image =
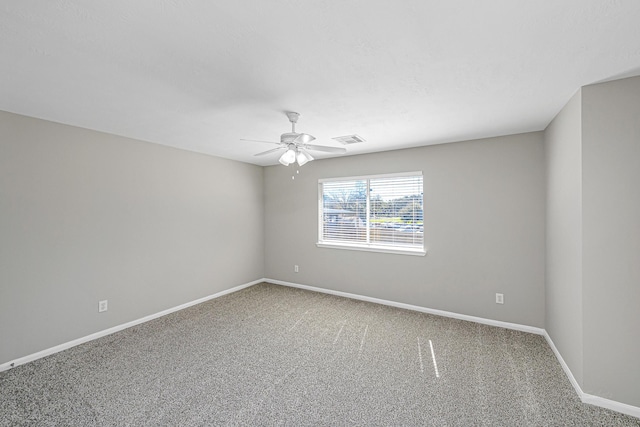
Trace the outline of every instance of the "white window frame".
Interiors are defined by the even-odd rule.
[[[422,248],[417,248],[397,246],[389,246],[380,244],[364,243],[323,241],[323,183],[329,182],[367,180],[382,178],[404,177],[417,176],[423,176],[422,171],[407,172],[359,176],[341,177],[322,179],[318,179],[318,239],[316,246],[320,248],[327,248],[351,250],[396,254],[420,256],[425,256],[427,251],[423,237]],[[366,185],[366,208],[368,214],[370,210],[370,185]],[[370,234],[370,221],[366,220],[366,231],[368,237]],[[424,204],[424,190],[423,192],[423,206]]]

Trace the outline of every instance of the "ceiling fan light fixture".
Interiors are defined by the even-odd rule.
[[[296,161],[296,152],[291,148],[290,148],[280,157],[279,162],[284,165],[287,166],[292,163]]]
[[[312,156],[309,154],[301,150],[299,150],[296,154],[296,160],[299,166],[302,166],[310,161],[314,160]]]

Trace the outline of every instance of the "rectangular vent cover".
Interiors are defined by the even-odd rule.
[[[331,138],[345,145],[359,143],[365,142],[364,138],[361,137],[355,134],[351,135],[349,135]]]

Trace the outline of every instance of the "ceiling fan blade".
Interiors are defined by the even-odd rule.
[[[280,147],[276,148],[259,153],[258,153],[253,156],[260,156],[272,153],[280,150],[284,148],[285,147]]]
[[[247,139],[241,139],[243,138],[239,139],[242,141],[257,142],[264,143],[277,144],[281,144],[280,142],[268,141],[261,140]]]
[[[292,143],[296,144],[306,144],[316,139],[314,136],[308,134],[302,133],[296,137]]]
[[[300,149],[299,147],[299,151],[302,152],[309,162],[310,161],[314,160],[314,157],[305,149],[301,147]]]
[[[304,144],[303,147],[310,150],[320,151],[332,153],[346,153],[347,150],[345,148],[324,146],[314,145]]]

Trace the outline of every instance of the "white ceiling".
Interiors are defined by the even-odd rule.
[[[240,137],[278,141],[281,133],[291,130],[284,111],[301,112],[297,130],[317,136],[317,144],[342,146],[329,138],[355,133],[365,138],[367,143],[347,146],[348,154],[355,154],[539,130],[544,128],[581,85],[640,73],[640,1],[634,0],[455,0],[315,0],[134,0],[0,0],[0,110],[7,111],[261,165],[277,163],[278,154],[258,158],[252,155],[272,147],[265,144],[240,141]]]

